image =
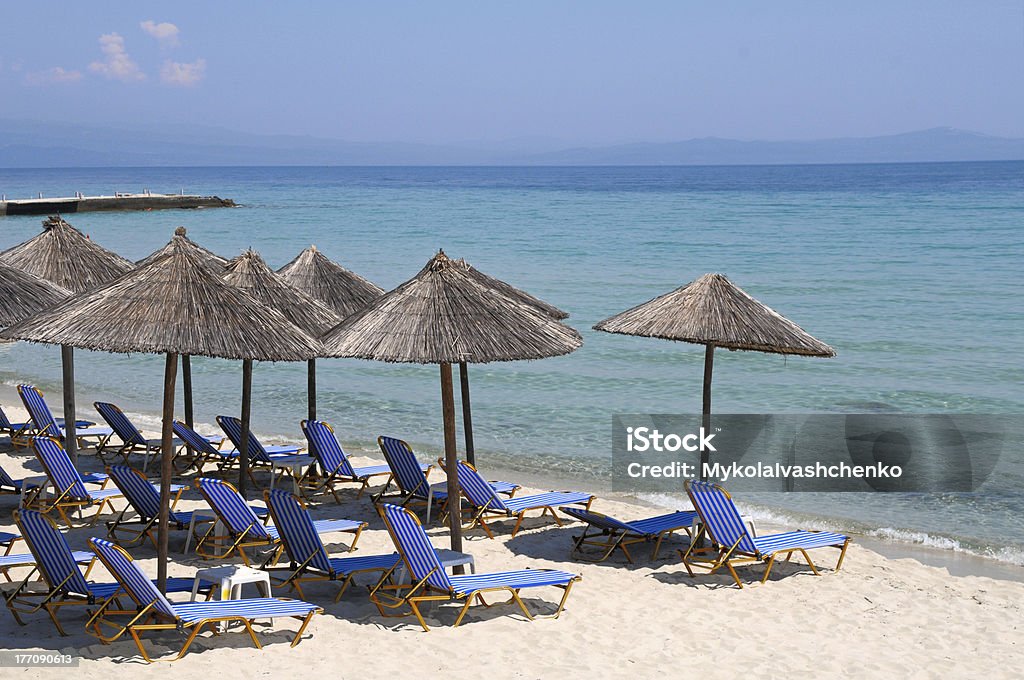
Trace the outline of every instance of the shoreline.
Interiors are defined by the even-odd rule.
[[[967,551],[896,540],[888,540],[843,528],[858,543],[888,559],[910,559],[920,564],[944,569],[953,577],[982,577],[1005,581],[1024,582],[1024,566]],[[490,463],[485,454],[479,462],[490,478],[513,479],[527,487],[542,489],[564,489],[583,490],[597,494],[600,499],[630,506],[640,513],[647,509],[666,512],[689,507],[688,499],[681,492],[678,504],[673,505],[661,500],[648,499],[632,494],[612,491],[606,479],[594,478],[585,480],[583,475],[576,477],[554,474],[537,474],[534,468],[504,466]],[[25,415],[15,387],[0,382],[0,402],[11,421]],[[367,459],[371,464],[379,464],[383,462],[380,452],[365,446],[352,446],[346,443],[346,450],[354,457]],[[797,528],[774,521],[758,520],[759,533],[790,530]],[[148,423],[159,421],[159,414],[129,412],[128,417],[140,420],[141,429],[146,432]],[[436,463],[437,452],[431,448],[422,449],[415,447],[420,460]],[[102,423],[98,415],[89,407],[78,413],[78,419],[84,418]],[[272,435],[265,435],[268,442],[306,443],[294,438],[283,438]],[[50,404],[58,418],[59,402],[50,397]],[[841,520],[821,516],[820,520],[827,523]],[[209,431],[218,431],[215,425],[203,424]],[[582,488],[581,480],[593,482]]]

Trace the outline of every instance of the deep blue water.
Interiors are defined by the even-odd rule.
[[[1024,249],[1024,162],[896,165],[596,168],[240,168],[0,170],[0,190],[10,198],[142,190],[217,194],[240,202],[240,209],[71,215],[69,220],[101,244],[135,260],[166,243],[176,226],[185,225],[192,238],[227,257],[253,246],[276,268],[313,242],[330,257],[388,289],[415,274],[439,247],[568,311],[586,344],[572,355],[543,361],[471,367],[476,439],[479,459],[513,472],[539,467],[551,477],[599,477],[607,470],[612,413],[695,412],[700,408],[702,347],[590,331],[595,322],[712,271],[721,273],[839,351],[831,360],[720,351],[715,366],[714,405],[717,412],[835,412],[885,409],[945,413],[1024,413],[1024,368],[1018,351],[1024,341],[1024,307],[1020,302]],[[352,447],[371,448],[378,433],[397,434],[432,455],[441,445],[437,367],[331,360],[320,364],[320,412]],[[983,552],[1005,539],[1015,548],[1005,559],[1021,561],[1024,533],[1021,467],[1015,463],[982,496],[933,498],[894,506],[892,500],[830,501],[827,513],[855,526],[928,533]],[[81,352],[77,363],[79,404],[103,398],[142,415],[158,412],[163,359]],[[257,431],[298,440],[298,420],[305,415],[305,375],[302,365],[257,365],[254,416]],[[239,365],[196,358],[197,416],[202,422],[238,407]],[[56,394],[60,373],[57,350],[21,344],[0,348],[0,379],[34,381]],[[16,244],[39,231],[38,217],[0,217],[0,248]],[[800,499],[778,503],[802,511],[815,511]],[[952,528],[949,512],[968,513]]]

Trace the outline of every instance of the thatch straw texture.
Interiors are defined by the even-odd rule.
[[[457,266],[442,252],[430,260],[416,276],[372,303],[370,307],[348,318],[324,337],[325,356],[361,358],[392,362],[435,363],[481,363],[550,357],[570,353],[582,345],[582,339],[576,331],[529,306],[511,299],[480,283],[461,266]]]
[[[51,217],[43,222],[44,231],[31,239],[0,253],[0,261],[54,283],[75,293],[81,293],[107,283],[133,269],[134,265],[124,258],[96,244],[60,217]]]
[[[738,350],[751,350],[772,353],[830,357],[835,356],[834,349],[810,335],[799,326],[753,298],[722,275],[710,273],[682,287],[595,324],[594,329],[614,333],[677,340]]]
[[[303,251],[295,258],[277,272],[284,281],[294,288],[327,305],[341,318],[345,318],[365,308],[374,300],[384,294],[384,290],[378,286],[345,268],[328,258],[315,247],[311,246]]]
[[[341,317],[324,304],[293,288],[289,285],[269,267],[259,254],[251,250],[247,250],[229,262],[223,280],[243,290],[262,303],[279,311],[292,323],[315,337],[319,337],[341,321]]]
[[[0,329],[56,305],[71,296],[71,292],[37,276],[0,262]]]
[[[227,263],[226,259],[199,245],[186,236],[186,230],[183,226],[175,229],[175,237],[181,237],[191,246],[204,262],[218,273],[222,273]],[[137,267],[145,266],[162,257],[170,253],[171,247],[171,241],[168,244],[152,253],[144,258],[136,262]]]
[[[51,309],[9,327],[0,336],[9,339],[67,345],[94,350],[123,353],[157,353],[174,352],[187,355],[274,361],[307,360],[318,355],[321,347],[316,340],[292,324],[278,311],[262,304],[244,292],[218,278],[181,239],[173,239],[168,255],[130,273],[101,288],[70,299]]]
[[[556,320],[568,319],[568,313],[532,295],[501,280],[490,276],[476,269],[460,258],[454,261],[454,265],[463,268],[472,278],[485,286],[495,289],[511,299],[534,307]]]

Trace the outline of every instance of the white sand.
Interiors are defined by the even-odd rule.
[[[106,647],[84,633],[84,614],[69,607],[61,616],[71,636],[60,639],[44,613],[29,616],[29,625],[20,628],[7,612],[0,612],[0,648],[42,651],[72,650],[83,658],[77,671],[0,668],[0,678],[30,677],[123,678],[155,675],[216,673],[219,678],[288,677],[326,675],[335,678],[383,678],[430,677],[442,672],[450,678],[615,678],[776,676],[931,677],[1019,677],[1024,653],[1024,584],[972,576],[951,578],[946,570],[907,559],[892,560],[854,544],[838,574],[826,568],[820,578],[795,565],[777,565],[768,584],[757,584],[761,567],[744,570],[747,586],[740,591],[727,575],[688,577],[671,544],[654,564],[643,546],[636,549],[637,565],[631,567],[619,556],[598,565],[569,560],[570,535],[581,530],[578,524],[558,529],[547,519],[533,521],[513,540],[508,522],[493,541],[474,531],[464,547],[475,556],[478,571],[548,566],[582,574],[560,619],[528,622],[512,607],[474,608],[461,627],[452,629],[457,606],[434,607],[428,618],[434,629],[425,634],[412,618],[381,619],[363,588],[352,588],[338,605],[332,603],[337,584],[310,585],[306,598],[325,607],[296,649],[287,646],[296,623],[290,620],[256,628],[265,647],[258,653],[244,634],[207,635],[177,664],[144,664],[130,639]],[[367,498],[356,501],[352,492],[341,506],[326,501],[313,508],[314,516],[372,520],[355,554],[391,552],[390,540]],[[207,562],[180,553],[185,532],[173,533],[171,576],[190,576]],[[14,478],[40,474],[34,457],[22,450],[0,454],[3,466]],[[650,514],[651,510],[598,498],[593,508],[628,520]],[[560,590],[525,592],[527,604],[534,612],[552,611]],[[101,524],[95,528],[77,527],[68,536],[74,548],[83,550],[88,536],[105,534]],[[148,544],[131,550],[145,571],[155,576],[155,553]],[[11,530],[15,496],[0,496],[0,530]],[[152,656],[180,646],[180,637],[168,633],[147,646]],[[435,525],[430,530],[438,547],[446,547],[445,531]],[[818,550],[823,567],[833,567],[835,551]],[[201,507],[193,493],[179,508]],[[10,416],[24,415],[8,401],[4,405]],[[99,566],[92,578],[109,580]],[[98,470],[89,455],[82,467]]]

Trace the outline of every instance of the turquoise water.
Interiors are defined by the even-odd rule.
[[[602,486],[606,483],[612,413],[695,412],[700,409],[702,347],[590,331],[594,322],[714,270],[721,273],[838,350],[829,360],[720,351],[715,364],[714,407],[719,413],[878,411],[1024,414],[1024,367],[1018,351],[1024,340],[1024,313],[1019,298],[1024,247],[1024,162],[895,165],[669,168],[247,168],[0,170],[0,188],[9,198],[143,190],[218,194],[243,204],[237,209],[70,215],[69,220],[97,241],[134,261],[167,242],[175,226],[186,225],[192,238],[227,257],[251,246],[278,268],[312,242],[334,259],[388,289],[415,274],[439,247],[568,311],[586,344],[566,358],[471,367],[476,445],[484,466]],[[1007,541],[1013,549],[996,557],[1024,563],[1024,479],[1016,450],[1003,458],[1008,467],[981,496],[915,499],[839,499],[826,504],[833,523],[990,553]],[[427,453],[438,451],[441,440],[437,367],[326,359],[319,364],[319,411],[352,447],[371,449],[378,433],[402,436]],[[159,357],[78,353],[78,401],[114,400],[130,411],[152,415],[158,411],[163,362]],[[305,416],[304,366],[268,363],[255,369],[254,427],[266,434],[298,440],[298,420]],[[196,358],[197,420],[238,409],[240,380],[238,363]],[[20,344],[0,348],[0,379],[33,381],[55,393],[59,386],[59,352]],[[0,247],[7,248],[39,232],[40,217],[0,217]],[[823,513],[806,499],[778,500],[763,512]],[[966,519],[951,529],[951,511]]]

